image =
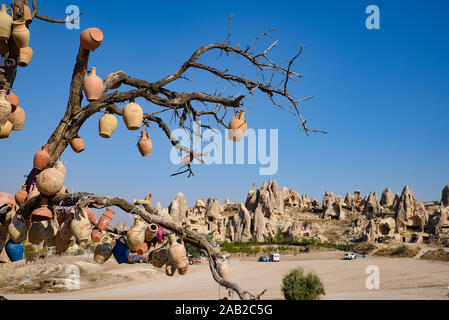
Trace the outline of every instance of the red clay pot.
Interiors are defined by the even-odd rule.
[[[5,193],[0,192],[0,207],[6,204],[11,207],[13,205],[16,203],[15,198],[13,195]]]
[[[18,191],[15,195],[15,200],[17,204],[21,205],[25,203],[26,198],[28,194],[26,190],[26,185],[23,185],[21,190]]]
[[[85,78],[84,83],[84,92],[87,100],[90,102],[94,101],[102,97],[103,91],[103,82],[101,78],[97,76],[95,67],[92,67],[90,71],[90,75]]]
[[[143,157],[150,156],[151,156],[153,147],[152,142],[150,139],[148,132],[144,131],[141,131],[141,138],[138,143],[138,147],[140,152]]]
[[[49,144],[45,144],[41,149],[41,150],[36,153],[34,159],[34,168],[41,170],[45,169],[50,159],[50,154],[49,156],[48,150]]]
[[[37,209],[33,210],[32,214],[31,215],[31,222],[36,222],[45,221],[53,219],[53,215],[52,211],[48,208],[48,199],[42,197],[41,202],[41,207]]]
[[[147,251],[148,253],[149,248],[148,243],[144,242],[143,242],[137,251],[137,252],[138,255],[142,255],[146,253]]]
[[[91,238],[94,243],[96,243],[100,242],[100,241],[102,237],[102,233],[101,231],[97,229],[93,229],[91,233]]]
[[[102,215],[98,223],[97,228],[103,231],[105,231],[111,223],[115,213],[113,210],[109,209],[107,209]]]
[[[91,28],[84,30],[81,34],[80,38],[81,46],[85,49],[91,51],[93,51],[97,49],[101,44],[103,40],[104,36],[101,30],[97,28]]]
[[[83,212],[87,213],[87,216],[91,224],[96,225],[98,221],[98,219],[94,212],[89,208],[87,208],[83,210],[85,211]]]
[[[74,152],[79,153],[84,151],[85,149],[85,144],[82,138],[78,137],[77,137],[73,139],[72,140],[70,144]]]
[[[13,113],[18,106],[19,104],[19,98],[13,93],[9,93],[11,94],[8,94],[6,98],[7,98],[8,102],[10,103],[12,108],[12,111]]]
[[[58,226],[61,226],[62,224],[65,220],[67,216],[66,210],[64,209],[59,209],[57,210],[56,210]]]

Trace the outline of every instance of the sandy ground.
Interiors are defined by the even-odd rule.
[[[449,263],[435,262],[404,258],[385,258],[369,256],[350,261],[341,260],[343,252],[314,252],[295,256],[282,256],[280,263],[258,263],[255,258],[247,259],[232,258],[231,262],[232,266],[232,280],[238,283],[245,289],[255,293],[268,289],[262,299],[282,299],[281,286],[282,278],[291,268],[302,266],[306,272],[314,271],[320,276],[324,283],[326,294],[322,299],[449,299]],[[33,294],[3,294],[9,299],[166,299],[181,299],[196,300],[211,299],[215,300],[219,298],[219,288],[212,278],[206,261],[199,265],[191,266],[185,276],[168,277],[162,272],[148,264],[118,265],[111,259],[107,264],[100,266],[88,261],[81,261],[77,263],[85,273],[89,271],[89,276],[95,275],[99,278],[105,275],[126,275],[130,280],[110,285],[114,280],[107,282],[89,283],[84,280],[81,284],[81,290],[67,293]],[[366,268],[371,265],[378,266],[380,273],[380,289],[366,289],[365,282],[367,277]],[[222,287],[220,291],[222,297],[227,294]],[[239,298],[234,294],[234,299]]]

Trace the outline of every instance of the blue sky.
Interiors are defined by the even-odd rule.
[[[39,0],[40,14],[62,18],[68,5],[76,3],[84,13],[81,18],[81,30],[68,30],[63,26],[35,20],[31,26],[31,46],[35,52],[30,67],[20,69],[13,89],[27,113],[27,120],[23,131],[13,133],[9,139],[0,141],[0,191],[14,193],[19,189],[31,167],[34,153],[45,143],[65,111],[71,77],[82,29],[99,26],[105,36],[102,46],[90,56],[90,66],[95,66],[100,78],[120,69],[134,77],[155,81],[175,71],[200,46],[225,40],[229,15],[233,14],[231,43],[245,46],[267,29],[276,28],[274,36],[280,42],[270,56],[280,62],[295,55],[301,43],[307,48],[295,64],[296,70],[305,76],[299,82],[290,84],[290,91],[301,97],[315,96],[313,100],[302,105],[302,110],[311,127],[328,131],[330,135],[313,135],[309,137],[298,133],[297,119],[273,106],[266,97],[257,94],[255,100],[245,99],[246,117],[250,128],[279,129],[279,170],[273,177],[278,183],[321,200],[326,189],[340,195],[358,189],[365,193],[376,190],[379,194],[388,186],[400,193],[404,185],[409,185],[419,200],[439,200],[443,186],[449,182],[449,124],[448,92],[449,86],[449,1],[260,1],[256,3],[247,1],[200,1],[140,2],[138,9],[121,1],[49,1]],[[138,132],[128,131],[122,121],[110,140],[98,136],[98,115],[94,115],[81,129],[80,134],[86,142],[87,151],[76,155],[69,147],[63,155],[67,171],[66,183],[73,192],[84,191],[107,195],[116,195],[131,200],[152,192],[154,200],[167,206],[179,191],[185,194],[189,204],[202,197],[218,197],[222,202],[226,196],[236,202],[244,201],[254,181],[258,186],[271,177],[259,176],[259,165],[195,166],[195,177],[188,179],[184,176],[168,178],[178,168],[168,160],[171,146],[165,136],[155,127],[149,131],[154,146],[152,157],[142,158],[137,150]],[[180,81],[168,88],[180,91],[202,91],[212,93],[225,87],[228,94],[241,91],[202,72],[190,72],[188,76],[196,82]],[[218,60],[210,54],[205,61],[219,67],[227,65],[237,74],[254,75],[253,70],[240,59],[222,57]],[[365,26],[365,7],[375,3],[380,9],[380,30],[367,30]],[[138,99],[145,111],[155,110],[155,106]]]

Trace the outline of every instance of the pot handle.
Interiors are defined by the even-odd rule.
[[[6,9],[6,13],[9,9],[11,12],[11,16],[12,18],[14,14],[12,8],[7,7],[9,8]]]
[[[237,112],[238,114],[238,110],[235,110],[234,114],[233,115],[232,119],[235,119],[236,117]]]

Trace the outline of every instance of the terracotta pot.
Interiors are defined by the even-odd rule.
[[[110,89],[117,89],[121,86],[121,82],[120,82],[116,84],[111,87]],[[105,83],[106,81],[107,80],[114,75],[119,72],[121,72],[122,71],[118,71],[118,72],[112,73],[108,75],[105,79]]]
[[[11,221],[8,227],[8,231],[10,239],[15,243],[20,243],[26,240],[27,238],[28,229],[26,223],[22,220],[21,216],[17,216],[16,212],[18,208],[16,204],[13,209],[12,208],[13,213]]]
[[[156,249],[158,250],[154,250],[151,254],[152,263],[154,267],[161,268],[167,263],[168,259],[167,250],[165,249]]]
[[[108,208],[102,215],[96,227],[103,231],[105,231],[112,222],[115,212],[112,210]]]
[[[0,90],[0,126],[4,125],[8,120],[12,111],[12,108],[10,103],[9,102],[6,98],[6,90]]]
[[[170,237],[170,246],[168,250],[168,258],[171,264],[177,269],[184,267],[186,253],[184,245],[177,242],[177,238],[175,234],[171,234]]]
[[[152,223],[152,225],[151,223],[147,229],[146,228],[145,235],[145,242],[151,242],[156,236],[157,230],[158,232],[158,227],[156,224]]]
[[[91,51],[95,51],[101,44],[104,38],[103,34],[101,30],[97,28],[90,28],[85,30],[81,33],[81,34],[80,38],[81,46],[87,50]]]
[[[79,153],[83,152],[85,149],[85,144],[82,138],[78,137],[76,137],[71,141],[70,145],[74,152]]]
[[[110,138],[116,129],[118,124],[118,121],[116,117],[112,114],[107,114],[103,115],[100,119],[99,126],[99,133],[101,137],[106,138]]]
[[[94,253],[94,259],[97,263],[102,264],[104,264],[112,255],[112,245],[109,243],[101,243],[96,246]]]
[[[55,195],[61,190],[64,185],[64,176],[62,172],[56,168],[50,168],[42,171],[36,178],[36,184],[39,191],[42,194],[50,197]]]
[[[91,233],[91,238],[94,243],[99,243],[102,238],[102,231],[98,229],[93,229]],[[112,251],[111,252],[112,254]]]
[[[28,5],[24,5],[24,17],[25,23],[27,27],[31,24],[33,19],[31,11],[29,6]]]
[[[61,236],[61,235],[60,231],[58,231],[55,237],[55,241],[56,251],[59,255],[60,254],[66,251],[70,247],[71,241],[72,240],[63,239]]]
[[[0,39],[8,40],[9,39],[11,35],[13,16],[13,12],[11,8],[7,8],[5,3],[1,5],[0,16]],[[8,15],[7,10],[11,10],[11,15]]]
[[[19,100],[18,96],[13,93],[11,93],[7,95],[6,98],[11,105],[12,109],[14,109],[18,107],[19,105]],[[11,111],[14,112],[14,110]]]
[[[189,260],[186,256],[184,263],[185,266],[183,267],[178,268],[178,273],[181,275],[185,275],[187,272],[189,265]]]
[[[240,116],[236,117],[237,111],[235,111],[232,120],[230,121],[228,129],[229,129],[229,139],[235,141],[233,142],[237,142],[241,140],[244,136],[247,128],[247,124],[245,120],[244,119],[244,113],[246,113],[242,110],[239,115]]]
[[[19,66],[23,67],[27,67],[31,61],[33,56],[33,51],[31,47],[27,47],[23,48],[20,48],[19,53],[19,57],[18,62]]]
[[[58,225],[59,226],[61,226],[65,220],[67,216],[67,213],[65,209],[57,209],[56,212],[56,217]]]
[[[30,33],[23,20],[12,21],[12,37],[16,44],[18,48],[25,48],[29,46],[30,34]]]
[[[145,240],[145,231],[147,227],[144,222],[143,223],[140,217],[141,216],[136,216],[135,219],[134,226],[131,227],[127,232],[126,238],[127,240],[129,250],[134,253],[138,251],[142,244]]]
[[[52,211],[48,208],[48,199],[46,198],[42,198],[41,200],[40,207],[32,211],[31,218],[31,222],[36,222],[45,221],[53,219],[53,215]]]
[[[16,203],[14,195],[9,194],[1,192],[0,193],[0,207],[4,205],[5,204],[9,205],[10,207]]]
[[[139,130],[142,125],[143,117],[143,111],[140,105],[134,102],[134,100],[130,100],[132,101],[126,105],[123,110],[123,119],[125,123],[125,124],[129,130]]]
[[[0,126],[0,139],[5,139],[9,137],[12,131],[13,125],[10,121],[7,121],[4,125]]]
[[[25,203],[27,195],[28,195],[26,189],[26,185],[22,185],[22,189],[18,191],[15,195],[15,200],[18,205],[21,205]]]
[[[151,140],[150,139],[148,132],[144,131],[141,131],[141,138],[138,143],[138,147],[142,157],[151,156],[152,152],[153,145]]]
[[[9,51],[9,47],[8,40],[2,39],[0,39],[0,55],[5,56],[6,56]]]
[[[96,225],[98,221],[98,219],[94,212],[89,208],[85,208],[84,211],[85,214],[87,214],[87,218],[88,218],[91,224]]]
[[[225,260],[218,264],[218,268],[217,269],[218,273],[224,280],[229,281],[230,277],[230,264],[228,260]]]
[[[41,170],[45,169],[50,159],[50,154],[49,156],[48,150],[49,144],[45,144],[41,149],[41,150],[36,153],[34,159],[34,168]]]
[[[146,253],[147,251],[148,253],[149,247],[148,243],[144,242],[143,242],[137,251],[138,256],[139,255],[142,255]]]
[[[32,223],[31,227],[28,232],[28,241],[33,244],[39,245],[41,243],[47,238],[47,234],[43,222],[35,222],[33,223]]]
[[[82,248],[86,248],[89,243],[91,238],[92,226],[88,218],[78,213],[75,213],[74,217],[71,223],[71,229],[73,234],[78,242],[80,247]]]
[[[90,75],[85,78],[84,83],[84,90],[86,97],[86,99],[90,102],[94,101],[102,97],[103,93],[103,82],[101,78],[97,76],[95,67],[92,67],[90,71]]]
[[[24,110],[24,109],[19,106],[15,108],[15,109],[11,114],[9,118],[9,121],[13,124],[12,129],[12,130],[19,131],[23,129],[25,122],[26,118],[26,114]]]

